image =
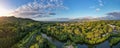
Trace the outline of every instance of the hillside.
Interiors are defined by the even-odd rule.
[[[33,47],[31,46],[35,44],[33,43],[39,42],[37,43],[41,43],[41,48],[48,46],[49,46],[49,48],[51,48],[53,45],[50,43],[45,39],[41,37],[40,32],[39,34],[40,29],[39,29],[41,25],[39,22],[34,21],[30,19],[26,19],[11,17],[0,17],[0,48],[12,48],[10,47],[15,48],[21,48],[26,47],[27,48],[29,46]],[[45,42],[47,43],[44,43]]]
[[[98,44],[103,42],[111,37],[115,36],[113,37],[115,38],[111,38],[109,41],[111,45],[117,44],[120,40],[120,20],[104,20],[83,22],[43,22],[35,21],[30,19],[24,18],[8,17],[0,17],[0,48],[57,48],[60,46],[57,46],[44,36],[42,35],[45,34],[50,37],[53,38],[55,39],[53,40],[57,40],[61,42],[64,42],[63,48],[74,47],[72,48],[78,47],[75,45],[80,44],[88,44],[93,45]],[[115,26],[114,28],[111,26]]]

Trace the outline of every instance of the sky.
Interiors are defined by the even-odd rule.
[[[11,15],[19,17],[30,18],[40,20],[45,20],[53,18],[76,18],[91,17],[95,18],[98,17],[103,17],[108,16],[108,14],[111,16],[115,16],[112,14],[112,15],[110,14],[109,13],[113,13],[117,14],[117,17],[120,17],[119,15],[120,11],[120,0],[0,0],[0,11],[3,11],[6,13],[2,13],[0,12],[0,15]],[[11,14],[6,14],[9,13]]]

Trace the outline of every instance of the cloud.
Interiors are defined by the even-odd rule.
[[[107,15],[114,18],[115,19],[120,19],[120,12],[109,12],[111,13],[107,13]]]
[[[100,10],[100,8],[96,8],[96,12],[99,12]]]
[[[72,19],[69,18],[53,18],[48,21],[68,21]]]
[[[96,12],[98,12],[102,9],[100,8],[104,6],[103,0],[97,0],[98,2],[98,4],[93,6],[91,6],[88,8],[95,9]]]
[[[101,19],[112,20],[120,20],[120,12],[110,12],[106,14],[106,16],[101,18]]]
[[[104,6],[103,1],[102,0],[98,0],[98,3],[99,7],[96,7],[95,11],[96,9],[96,12],[98,12],[102,9],[100,7]]]
[[[101,6],[105,6],[101,3],[99,5]]]
[[[63,0],[34,0],[34,2],[32,2],[25,4],[21,6],[16,9],[15,8],[15,12],[14,10],[12,14],[18,17],[30,18],[37,17],[37,18],[40,17],[47,17],[51,16],[56,15],[56,12],[53,12],[56,10],[63,9],[67,8],[63,5]]]
[[[103,1],[102,0],[98,0],[99,4],[99,6],[104,6]]]
[[[100,7],[98,7],[94,7],[97,13],[98,12],[101,10],[100,6],[101,7],[104,6],[104,5],[102,0],[98,0],[98,6]]]

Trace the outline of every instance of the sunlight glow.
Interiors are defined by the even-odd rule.
[[[10,10],[2,6],[0,6],[0,16],[10,16]]]

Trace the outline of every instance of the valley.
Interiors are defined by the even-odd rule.
[[[109,48],[112,47],[110,48],[120,47],[120,46],[118,46],[120,43],[120,20],[103,20],[95,21],[79,22],[47,22],[35,21],[30,19],[24,18],[8,17],[0,17],[0,48],[102,48],[102,46],[107,47],[105,48]],[[105,44],[106,46],[104,46]]]

